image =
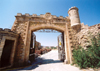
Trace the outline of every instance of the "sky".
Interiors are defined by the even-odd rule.
[[[44,13],[49,12],[53,15],[66,17],[67,15],[68,17],[68,12],[69,8],[74,7],[72,6],[76,6],[79,10],[79,14],[81,23],[84,23],[86,26],[86,24],[90,26],[100,23],[100,0],[0,0],[0,28],[10,28],[10,30],[15,20],[15,15],[16,17],[17,13],[23,13],[21,14],[29,13],[30,15],[35,14],[39,15],[42,14],[46,14]],[[40,41],[42,45],[49,46],[56,46],[57,44],[57,36],[61,33],[35,33],[37,37],[37,41]],[[39,37],[44,36],[41,38]],[[48,39],[49,38],[51,39]]]

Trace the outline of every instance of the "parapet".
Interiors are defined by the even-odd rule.
[[[16,18],[17,16],[20,17],[18,16],[23,17],[27,17],[31,18],[32,17],[36,17],[40,18],[38,17],[42,18],[41,17],[45,18],[50,17],[55,18],[66,19],[62,16],[60,16],[58,17],[54,15],[50,15],[52,14],[48,12],[45,14],[39,14],[41,15],[33,14],[31,15],[27,13],[23,14],[19,13],[18,12],[16,17],[15,15]]]
[[[25,16],[31,16],[27,13],[25,13]]]
[[[21,13],[17,13],[17,16],[22,16],[22,14]]]
[[[60,16],[58,17],[63,19],[63,16]]]
[[[47,12],[46,14],[52,14],[48,12]]]
[[[37,14],[33,14],[32,17],[37,17]]]
[[[53,18],[57,18],[57,16],[55,15],[53,15]]]
[[[44,17],[44,15],[42,14],[40,14],[40,17]]]
[[[12,29],[4,28],[6,29],[0,28],[0,34],[5,34],[3,33],[10,34],[18,35],[16,32],[12,31],[10,30]]]
[[[68,12],[69,14],[69,11],[74,9],[78,10],[78,8],[74,6],[74,7],[69,8]]]

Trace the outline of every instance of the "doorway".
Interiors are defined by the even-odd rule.
[[[10,59],[11,61],[11,54],[14,44],[14,40],[5,40],[5,45],[4,45],[2,54],[1,59],[1,67],[10,66],[11,64]]]

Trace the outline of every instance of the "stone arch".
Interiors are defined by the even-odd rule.
[[[26,43],[26,47],[24,48],[26,48],[25,57],[25,61],[27,62],[29,54],[28,55],[29,51],[28,53],[29,49],[31,40],[31,33],[38,30],[43,29],[51,29],[61,32],[65,33],[63,32],[65,32],[65,28],[60,27],[60,26],[50,24],[47,24],[43,25],[38,25],[34,27],[33,26],[29,26],[28,35],[27,36],[27,40],[26,41],[30,43]],[[29,37],[30,37],[30,38],[29,39]]]
[[[34,16],[34,15],[31,16],[28,14],[23,15],[19,14],[16,16],[16,19],[13,25],[12,30],[13,31],[17,32],[17,34],[18,32],[20,36],[18,40],[18,44],[16,48],[17,50],[16,49],[16,54],[15,58],[16,56],[15,60],[17,64],[18,62],[20,66],[22,62],[22,64],[29,62],[28,61],[29,56],[29,52],[31,37],[31,32],[34,31],[41,29],[52,29],[56,30],[60,32],[64,32],[64,36],[65,48],[65,53],[66,57],[65,62],[70,63],[71,63],[71,52],[70,45],[70,41],[69,34],[70,36],[69,31],[70,33],[69,28],[71,28],[67,25],[70,25],[70,20],[68,18],[58,17],[54,16],[49,13],[44,14],[46,15],[35,16],[37,15]],[[46,16],[47,14],[48,16],[48,17]]]
[[[33,31],[34,31],[42,29],[51,29],[56,30],[60,32],[64,32],[65,30],[66,29],[59,26],[54,25],[50,24],[52,25],[44,24],[46,25],[40,25],[33,27],[35,28],[31,27],[29,28]]]

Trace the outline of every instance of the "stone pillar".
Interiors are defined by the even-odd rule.
[[[72,32],[70,30],[71,26],[70,28],[70,23],[66,23],[66,27],[65,38],[65,50],[66,58],[65,63],[69,63],[68,64],[70,63],[71,65],[72,61],[72,51],[71,48],[72,50],[71,45],[72,47],[71,43],[72,39],[71,41],[71,36],[70,32]]]
[[[16,49],[15,58],[15,62],[14,60],[15,65],[20,66],[22,66],[24,64],[25,58],[24,60],[25,54],[25,48],[26,44],[25,46],[26,40],[26,33],[27,27],[26,29],[27,25],[27,22],[21,22],[16,19],[13,26],[11,30],[14,32],[19,33],[18,43]]]
[[[64,35],[65,39],[65,52],[66,56],[65,63],[69,63],[67,64],[71,63],[71,57],[70,46],[69,33],[68,27],[69,29],[68,24],[69,23],[66,23],[66,27]]]
[[[68,53],[67,49],[68,51],[67,46],[67,39],[66,30],[64,33],[64,38],[65,50],[65,58],[64,63],[67,64],[68,62]]]
[[[30,47],[31,35],[31,30],[29,28],[30,24],[29,26],[29,22],[27,22],[27,26],[26,29],[27,27],[26,33],[25,46],[25,55],[24,59],[26,64],[28,63],[29,55]]]

